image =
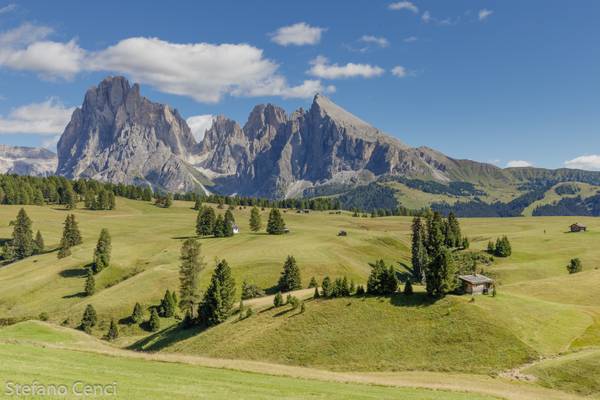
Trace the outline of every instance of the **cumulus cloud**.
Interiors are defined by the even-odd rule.
[[[600,155],[594,155],[585,155],[577,157],[571,160],[565,161],[565,167],[569,168],[596,171],[600,171]]]
[[[281,27],[271,34],[271,40],[276,43],[283,46],[296,45],[296,46],[307,45],[313,45],[319,43],[323,32],[325,31],[325,28],[315,27],[309,25],[304,22],[300,22],[289,26]]]
[[[344,65],[333,64],[329,64],[327,58],[320,56],[311,61],[311,67],[308,72],[310,74],[317,77],[325,79],[335,79],[356,77],[371,78],[381,76],[385,71],[381,67],[368,64],[362,64],[348,63]]]
[[[405,42],[408,43],[416,42],[419,39],[415,36],[410,36],[402,40]]]
[[[391,72],[394,76],[402,78],[402,77],[406,77],[408,74],[408,73],[405,67],[399,65],[392,68]]]
[[[493,14],[493,11],[488,9],[480,9],[478,13],[478,17],[479,21],[482,21],[486,19],[491,15]]]
[[[323,89],[319,80],[307,80],[295,86],[289,85],[287,81],[278,71],[279,65],[265,57],[261,49],[247,44],[173,43],[156,38],[138,37],[128,38],[102,50],[87,51],[79,47],[74,39],[65,43],[46,40],[53,30],[25,23],[21,27],[0,34],[0,67],[34,72],[44,78],[60,78],[69,79],[82,71],[103,71],[127,75],[137,82],[149,85],[163,92],[190,97],[198,101],[212,103],[220,101],[224,95],[245,96],[273,96],[309,98]]]
[[[506,167],[512,168],[513,167],[531,167],[534,165],[533,164],[527,161],[521,160],[512,160],[507,162]]]
[[[400,2],[395,2],[388,5],[389,10],[406,10],[411,11],[414,13],[418,13],[418,7],[413,3],[409,1],[398,1]]]
[[[65,106],[55,98],[51,98],[43,102],[37,103],[33,103],[15,108],[5,117],[0,116],[0,134],[27,134],[56,135],[61,133],[69,121],[75,108]]]
[[[373,44],[379,47],[384,48],[389,46],[389,40],[384,37],[379,37],[371,35],[364,35],[358,40],[361,42],[368,44]]]
[[[203,139],[205,133],[212,125],[215,116],[208,114],[203,115],[199,115],[190,117],[186,119],[186,121],[192,132],[196,140],[199,141]]]

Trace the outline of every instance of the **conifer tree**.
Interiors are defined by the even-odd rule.
[[[198,222],[197,227],[197,234],[201,236],[205,236],[212,235],[213,233],[216,217],[215,212],[213,208],[209,206],[205,206],[199,214]]]
[[[580,259],[578,258],[572,258],[567,266],[568,273],[571,274],[577,273],[582,271],[582,264]]]
[[[230,316],[235,300],[235,281],[231,275],[231,270],[228,264],[225,260],[221,260],[217,265],[214,271],[209,285],[200,306],[200,314],[202,322],[208,326],[216,325],[225,321]]]
[[[446,246],[451,248],[454,247],[459,247],[461,243],[461,235],[460,226],[458,221],[454,213],[450,212],[447,219],[445,233],[445,242]]]
[[[97,321],[97,316],[96,312],[94,308],[91,304],[88,304],[85,309],[83,315],[80,325],[81,329],[87,333],[91,333],[91,328],[96,325]]]
[[[322,296],[326,298],[327,298],[331,297],[332,293],[332,287],[331,280],[329,276],[327,276],[323,279],[321,287],[322,291]]]
[[[43,237],[40,231],[38,229],[34,242],[34,252],[35,254],[39,254],[43,252],[45,248]]]
[[[116,203],[115,194],[111,191],[109,191],[108,194],[108,209],[111,210],[117,209],[116,208]]]
[[[215,223],[213,229],[213,236],[216,237],[224,237],[226,233],[226,231],[225,222],[223,217],[220,213],[216,218]]]
[[[160,312],[161,310],[161,316],[167,318],[173,317],[175,313],[176,309],[175,299],[173,297],[170,291],[167,289],[165,293],[164,297],[161,301]]]
[[[196,318],[196,307],[200,300],[199,277],[201,271],[205,265],[201,253],[201,244],[196,240],[192,238],[185,240],[182,246],[180,259],[181,261],[179,274],[180,284],[180,300],[179,304],[180,308],[184,313],[188,322]]]
[[[301,281],[300,271],[296,261],[293,256],[288,256],[283,266],[283,270],[282,270],[278,284],[279,291],[285,292],[300,289],[302,288]]]
[[[256,232],[260,231],[262,227],[262,223],[260,214],[259,209],[255,206],[251,209],[250,216],[249,224],[252,232]]]
[[[426,247],[428,255],[429,260],[431,260],[437,256],[442,250],[445,247],[444,226],[443,220],[441,216],[438,212],[434,212],[432,215],[428,216],[427,221],[427,232]]]
[[[441,297],[455,289],[456,285],[456,267],[451,252],[447,248],[443,248],[439,253],[432,261],[429,265],[426,271],[426,290],[429,295],[435,297]]]
[[[12,246],[15,258],[20,259],[30,256],[34,253],[35,247],[31,225],[32,223],[25,210],[21,207],[16,219],[13,223],[14,225],[11,246]]]
[[[235,219],[231,210],[229,209],[224,213],[223,232],[225,237],[230,237],[234,235],[233,228],[234,223],[235,225]]]
[[[308,287],[309,288],[317,287],[318,285],[316,278],[314,276],[312,277],[311,277]]]
[[[94,294],[96,289],[95,288],[95,279],[93,274],[91,270],[88,269],[86,279],[84,290],[86,296],[90,296]]]
[[[425,245],[426,233],[420,217],[414,217],[412,224],[412,254],[411,258],[412,262],[412,279],[417,282],[421,282],[423,278],[423,272],[427,265],[427,250]]]
[[[273,301],[274,307],[279,307],[283,305],[283,298],[281,292],[277,292],[275,296]]]
[[[151,311],[151,315],[149,320],[148,322],[148,326],[151,332],[155,332],[159,330],[160,328],[160,320],[156,307],[153,307]]]
[[[193,208],[193,209],[198,211],[201,210],[202,206],[202,200],[200,196],[196,196],[195,201]]]
[[[93,269],[94,273],[99,273],[105,268],[109,266],[110,262],[111,252],[111,238],[109,233],[107,229],[103,228],[101,231],[94,253],[93,262]]]
[[[404,289],[403,292],[406,295],[412,295],[413,293],[413,289],[412,284],[410,279],[407,279],[405,283]]]
[[[77,196],[72,187],[71,183],[68,181],[66,181],[63,191],[62,202],[66,207],[68,209],[72,209],[76,208],[76,196]]]
[[[135,323],[141,323],[143,320],[143,312],[142,308],[140,304],[136,302],[131,316],[131,320]]]
[[[276,208],[272,208],[270,212],[268,221],[267,226],[267,234],[281,234],[285,233],[285,223],[281,215],[280,211]]]
[[[115,318],[111,319],[110,325],[107,333],[106,338],[109,341],[113,341],[117,339],[119,335],[118,326],[114,319]]]
[[[313,298],[316,299],[320,297],[320,295],[319,290],[317,286],[316,287],[315,285],[314,290],[315,288]]]

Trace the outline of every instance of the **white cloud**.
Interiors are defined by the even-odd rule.
[[[489,16],[493,14],[493,12],[492,10],[484,9],[480,9],[478,13],[478,17],[479,21],[482,21],[489,17]]]
[[[56,151],[57,144],[60,139],[61,135],[56,135],[42,141],[42,147],[46,148],[53,151]]]
[[[357,77],[370,78],[380,76],[386,71],[378,66],[367,64],[363,64],[347,63],[346,65],[328,64],[328,60],[324,56],[320,56],[311,61],[312,66],[309,70],[308,73],[314,76],[325,79],[333,79]]]
[[[197,141],[202,140],[206,131],[211,127],[215,116],[208,114],[204,115],[199,115],[190,117],[186,119],[186,121],[192,132]]]
[[[16,9],[17,6],[18,5],[10,3],[12,4],[9,4],[0,8],[0,15],[12,12],[13,11]]]
[[[512,160],[507,162],[506,167],[510,168],[513,167],[531,167],[534,165],[533,164],[527,161],[521,160]]]
[[[389,10],[407,10],[411,11],[415,13],[418,13],[418,7],[413,3],[409,1],[398,1],[400,2],[395,2],[388,5]]]
[[[580,169],[585,170],[600,171],[600,155],[583,155],[567,161],[564,163],[567,168]]]
[[[288,26],[282,27],[271,34],[271,40],[276,43],[283,46],[294,45],[300,46],[301,45],[313,45],[319,43],[323,32],[324,32],[326,28],[314,27],[302,22]]]
[[[34,72],[44,78],[59,78],[70,79],[79,72],[90,71],[102,71],[123,74],[140,83],[149,85],[163,92],[190,97],[198,101],[212,103],[220,101],[224,95],[245,96],[273,96],[309,98],[323,89],[319,80],[307,80],[293,87],[278,71],[279,65],[273,61],[265,58],[262,50],[249,44],[172,43],[155,38],[135,37],[122,40],[110,47],[97,51],[87,51],[79,47],[74,39],[65,43],[46,40],[52,32],[50,28],[25,24],[17,28],[0,34],[0,67]]]
[[[358,40],[361,42],[369,44],[374,44],[378,46],[378,47],[385,48],[389,46],[389,40],[384,37],[379,37],[371,35],[364,35]]]
[[[416,42],[419,39],[415,36],[410,36],[402,40],[405,42],[408,43]]]
[[[392,68],[391,72],[394,76],[402,78],[402,77],[406,77],[408,74],[408,73],[405,67],[399,65]]]
[[[69,121],[74,110],[74,107],[66,107],[55,98],[51,98],[43,102],[29,104],[11,110],[7,117],[0,117],[0,134],[27,134],[56,135],[62,133],[65,127]]]

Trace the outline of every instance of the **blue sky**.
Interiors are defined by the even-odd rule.
[[[122,75],[141,83],[143,95],[177,108],[184,117],[224,114],[243,124],[254,104],[270,102],[291,110],[309,107],[315,90],[323,92],[344,108],[412,146],[427,145],[456,158],[468,158],[504,166],[528,164],[552,168],[567,166],[600,170],[600,2],[591,0],[566,1],[311,1],[293,2],[271,1],[168,2],[116,1],[88,2],[75,1],[0,1],[0,144],[53,146],[72,108],[81,104],[85,90],[109,75]],[[194,118],[195,129],[202,129],[210,118]]]

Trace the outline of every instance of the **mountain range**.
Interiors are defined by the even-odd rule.
[[[600,173],[567,169],[551,170],[536,168],[500,168],[490,164],[451,158],[429,147],[411,147],[365,122],[321,95],[316,95],[309,109],[299,109],[289,114],[283,108],[270,104],[255,105],[243,126],[224,116],[217,116],[200,141],[196,140],[186,122],[176,109],[152,101],[142,96],[138,84],[131,85],[124,77],[108,77],[86,92],[82,106],[75,110],[57,145],[57,161],[48,150],[0,147],[0,166],[3,172],[42,175],[50,173],[56,162],[56,174],[72,178],[89,178],[116,183],[151,185],[154,189],[176,192],[194,191],[276,198],[342,194],[346,198],[360,199],[355,206],[374,209],[383,187],[387,194],[404,205],[417,207],[439,203],[447,206],[462,202],[507,203],[535,190],[547,189],[561,182],[580,182],[591,185],[600,185]]]

